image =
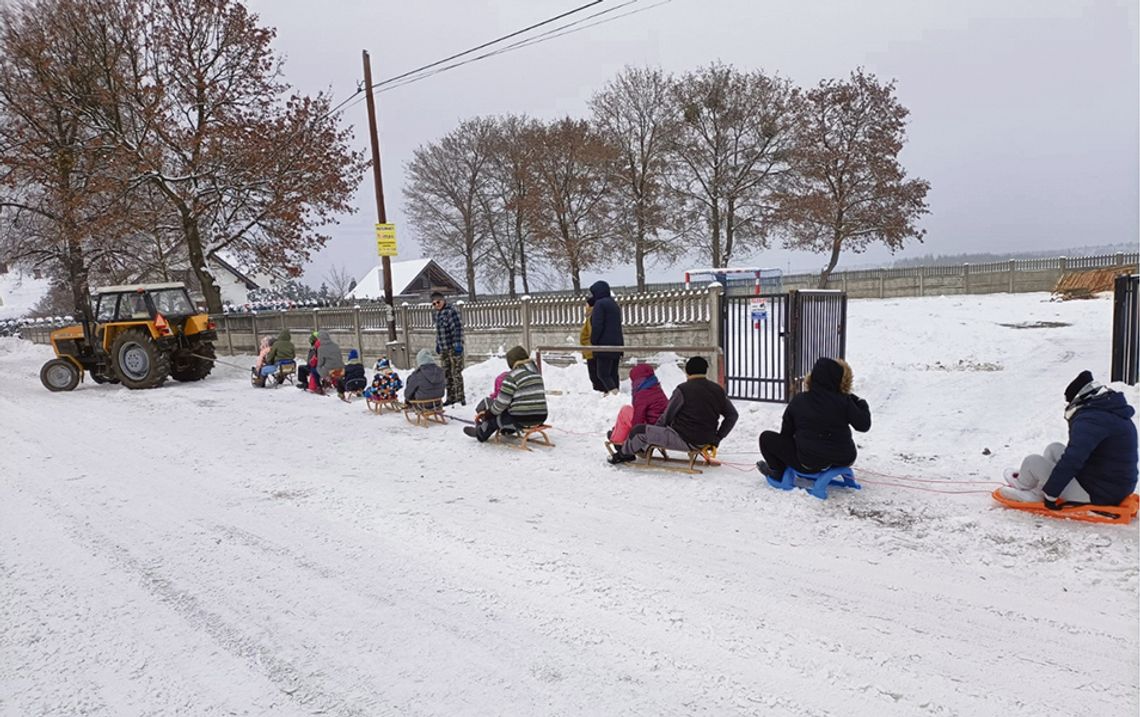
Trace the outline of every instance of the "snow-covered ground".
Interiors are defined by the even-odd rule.
[[[50,288],[50,281],[46,279],[37,279],[32,276],[12,271],[0,275],[0,320],[21,318],[34,309]]]
[[[5,439],[0,475],[0,711],[3,715],[535,715],[1135,715],[1138,708],[1138,528],[1067,523],[1001,509],[987,496],[1002,469],[1065,433],[1062,390],[1081,369],[1107,374],[1111,301],[1051,303],[1044,294],[851,302],[849,357],[875,420],[856,467],[866,488],[824,500],[768,489],[754,469],[757,433],[778,424],[782,406],[740,403],[742,420],[721,450],[729,464],[696,477],[610,468],[601,439],[621,401],[590,394],[583,367],[547,370],[556,448],[526,453],[466,439],[457,424],[427,430],[332,399],[249,387],[245,370],[221,366],[206,382],[138,392],[87,383],[71,394],[49,394],[36,378],[47,349],[0,339],[0,429]],[[497,360],[465,371],[470,396],[487,386],[502,367]],[[671,365],[658,371],[668,392],[682,375]]]

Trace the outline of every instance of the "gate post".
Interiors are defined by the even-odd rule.
[[[785,308],[786,323],[785,325],[786,333],[784,345],[785,350],[784,371],[785,393],[785,401],[789,403],[798,391],[798,385],[794,380],[797,365],[799,361],[799,338],[800,310],[799,291],[792,290],[787,293],[787,304]]]
[[[356,344],[356,348],[362,358],[364,354],[360,316],[360,306],[356,304],[353,308],[353,326],[355,334]]]
[[[406,361],[408,365],[404,368],[411,370],[414,366],[414,355],[411,343],[411,332],[409,310],[409,305],[406,301],[401,304],[399,311],[399,317],[403,332]]]
[[[709,327],[709,345],[716,347],[722,347],[721,299],[724,289],[718,282],[713,282],[708,287]],[[709,358],[709,373],[716,381],[720,376],[720,352],[715,350]]]

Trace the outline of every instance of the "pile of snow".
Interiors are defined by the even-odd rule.
[[[1081,369],[1107,374],[1111,301],[1053,303],[1041,294],[850,302],[849,358],[875,418],[855,469],[866,487],[824,500],[768,489],[754,469],[757,433],[778,426],[783,406],[739,403],[741,422],[721,449],[726,465],[697,477],[611,468],[601,438],[627,396],[603,398],[590,390],[584,366],[546,367],[555,448],[526,453],[465,438],[459,424],[426,428],[292,389],[252,390],[245,357],[228,358],[207,381],[142,392],[86,383],[70,394],[48,394],[36,378],[47,349],[0,339],[0,430],[8,438],[0,476],[0,706],[14,714],[588,714],[1003,715],[1136,714],[1140,655],[1137,530],[1064,522],[1001,509],[987,496],[1004,467],[1064,434],[1062,389]],[[506,364],[496,358],[465,370],[470,408]],[[668,393],[682,376],[668,358],[658,372]]]

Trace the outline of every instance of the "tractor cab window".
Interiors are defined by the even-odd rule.
[[[172,316],[187,316],[197,313],[186,292],[183,288],[151,290],[151,297],[157,311],[163,315]]]
[[[140,320],[146,320],[150,318],[150,314],[147,308],[144,295],[140,293],[126,293],[119,295],[119,300],[117,316],[117,320],[121,321]]]
[[[95,320],[100,323],[105,323],[114,320],[115,316],[116,302],[119,295],[111,294],[109,295],[100,295],[98,301],[95,314]]]

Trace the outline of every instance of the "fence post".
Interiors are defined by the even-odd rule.
[[[722,336],[721,313],[720,309],[721,299],[724,289],[718,282],[713,282],[708,287],[709,327],[709,345],[716,347],[722,347]],[[716,381],[720,376],[720,354],[719,350],[714,350],[709,358],[709,373]]]
[[[360,306],[356,304],[353,308],[353,325],[356,341],[356,349],[363,358],[364,351],[362,339],[361,323],[360,318]]]
[[[879,274],[878,298],[883,299],[885,295],[885,280],[884,275],[882,271],[880,271]]]
[[[255,353],[259,353],[260,345],[257,328],[256,316],[256,312],[250,312],[251,324],[252,342]]]
[[[228,319],[228,315],[223,315],[222,319],[223,323],[223,327],[226,333],[228,349],[229,349],[229,355],[234,356],[233,335]]]
[[[313,330],[318,331],[320,327],[319,325],[318,310],[317,308],[314,308],[312,318]]]
[[[1062,274],[1066,273],[1068,269],[1067,264],[1067,257],[1062,255],[1059,259],[1060,270]]]
[[[1120,266],[1124,264],[1124,256],[1122,252],[1117,252],[1114,257],[1114,266]]]
[[[969,270],[969,263],[965,263],[963,266],[963,293],[968,294],[970,293]]]
[[[519,306],[520,315],[520,319],[522,327],[523,339],[522,345],[529,351],[531,346],[531,297],[528,295],[522,295]]]
[[[406,301],[401,304],[399,311],[399,318],[402,329],[405,349],[404,352],[407,357],[407,361],[408,365],[404,368],[411,369],[413,366],[413,357],[411,341],[411,332],[409,310],[409,305]]]
[[[286,330],[288,327],[286,318],[287,314],[287,310],[283,310],[280,312],[281,326],[281,330]]]
[[[919,292],[919,297],[925,296],[925,266],[918,266]]]

